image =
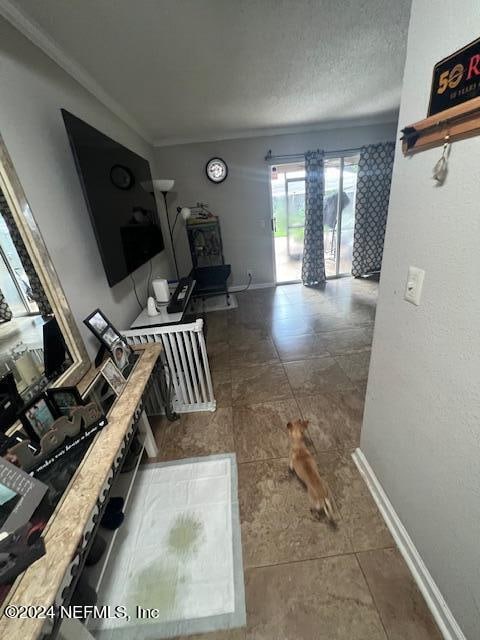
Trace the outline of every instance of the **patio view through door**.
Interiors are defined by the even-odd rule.
[[[305,215],[305,165],[303,161],[271,166],[272,225],[274,240],[275,274],[276,283],[300,282],[303,253]],[[355,197],[359,155],[346,157],[325,157],[324,236],[325,268],[327,277],[340,277],[351,273],[354,225]],[[337,197],[342,192],[342,198]]]

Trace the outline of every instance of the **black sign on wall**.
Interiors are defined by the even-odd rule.
[[[463,103],[480,95],[480,38],[439,62],[434,66],[432,85],[428,112],[428,116],[439,113],[449,108]]]

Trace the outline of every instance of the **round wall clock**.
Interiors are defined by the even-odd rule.
[[[133,185],[135,181],[133,174],[128,168],[122,165],[114,165],[110,171],[110,178],[113,185],[120,189],[126,190],[130,189]]]
[[[206,173],[209,180],[217,184],[223,182],[226,178],[228,174],[228,169],[227,165],[224,160],[218,157],[214,157],[209,160],[206,165]]]

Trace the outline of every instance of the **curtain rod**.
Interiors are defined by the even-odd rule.
[[[265,161],[276,160],[286,158],[304,158],[306,153],[287,154],[283,154],[273,155],[271,149],[269,149],[267,155],[264,157]],[[325,152],[325,155],[343,155],[351,153],[356,153],[360,152],[360,148],[350,148],[335,150],[330,150]]]

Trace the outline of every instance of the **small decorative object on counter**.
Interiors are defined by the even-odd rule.
[[[40,471],[44,469],[77,446],[93,436],[96,432],[104,427],[108,422],[102,411],[96,403],[91,403],[73,408],[69,416],[63,416],[53,421],[52,425],[40,439],[38,451],[33,449],[29,440],[22,441],[9,449],[8,453],[17,457],[22,469]]]

